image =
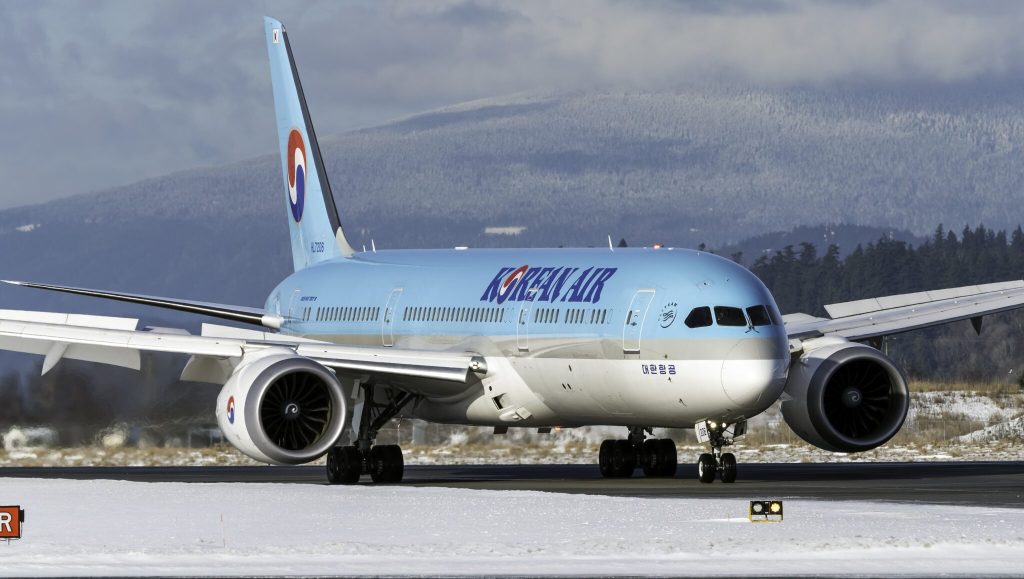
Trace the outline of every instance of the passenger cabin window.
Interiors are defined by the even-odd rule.
[[[690,328],[694,328],[707,327],[712,325],[712,317],[710,307],[705,306],[695,308],[690,312],[684,321],[685,325]]]
[[[733,307],[716,306],[714,309],[716,323],[720,326],[743,327],[748,326],[747,321],[741,309]]]

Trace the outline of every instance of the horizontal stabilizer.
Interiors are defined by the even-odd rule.
[[[89,289],[29,282],[1,280],[5,283],[19,286],[101,298],[181,311],[278,329],[284,320],[279,316],[270,314],[262,309],[159,297],[136,294]]]

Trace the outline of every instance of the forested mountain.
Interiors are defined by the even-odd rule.
[[[825,304],[925,290],[1020,279],[1024,276],[1024,232],[1019,226],[1009,234],[983,227],[965,228],[959,235],[939,225],[931,238],[918,246],[884,237],[865,246],[858,246],[842,260],[838,246],[832,245],[821,254],[812,243],[801,243],[798,247],[788,246],[772,255],[760,257],[749,267],[772,291],[783,313],[802,312],[825,317]],[[976,336],[967,321],[892,337],[886,343],[890,353],[911,376],[938,379],[1010,380],[1024,385],[1024,312],[1017,311],[985,317],[981,336]]]
[[[841,224],[818,226],[800,226],[788,231],[777,231],[763,234],[731,244],[714,247],[713,251],[720,255],[731,257],[736,261],[749,264],[764,256],[770,257],[787,246],[795,247],[811,244],[819,253],[825,253],[831,245],[837,248],[839,256],[844,258],[858,246],[863,246],[883,238],[892,241],[900,241],[917,246],[928,238],[917,236],[907,231],[881,227],[860,226]]]

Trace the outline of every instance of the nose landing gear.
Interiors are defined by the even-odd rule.
[[[742,420],[732,425],[711,421],[705,421],[695,424],[695,430],[699,441],[710,443],[712,452],[701,454],[698,460],[698,479],[703,483],[712,483],[718,474],[723,483],[734,483],[737,475],[737,464],[735,456],[731,453],[723,453],[722,448],[733,444],[735,438],[745,434],[746,428],[746,421]]]

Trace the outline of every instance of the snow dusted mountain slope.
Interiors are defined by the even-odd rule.
[[[1008,85],[977,93],[961,88],[940,86],[914,89],[757,89],[710,86],[657,94],[524,95],[470,102],[323,140],[325,160],[346,217],[354,229],[377,229],[397,219],[420,223],[413,234],[381,230],[377,234],[437,243],[429,228],[432,219],[465,225],[464,236],[477,236],[484,225],[520,225],[545,240],[575,243],[608,232],[641,238],[655,235],[680,244],[696,239],[715,245],[800,225],[844,222],[908,230],[927,235],[940,222],[953,226],[982,222],[995,228],[1011,228],[1020,222],[1018,201],[1024,181],[1024,110],[1020,86]],[[106,223],[143,218],[197,219],[235,215],[264,219],[280,217],[280,178],[276,154],[236,164],[189,171],[70,200],[0,212],[0,232],[55,221]]]
[[[324,156],[350,238],[356,246],[399,247],[506,246],[604,246],[608,234],[637,245],[721,246],[770,232],[826,223],[847,223],[927,235],[941,222],[953,229],[981,222],[996,229],[1014,228],[1022,219],[1019,203],[1024,185],[1024,109],[1020,104],[1021,85],[989,86],[984,93],[949,87],[873,90],[855,88],[757,89],[709,86],[656,94],[526,94],[466,103],[323,140]],[[256,305],[289,267],[282,182],[277,154],[230,165],[198,169],[58,201],[0,211],[0,272],[3,276]],[[522,231],[518,236],[487,233],[493,231]],[[0,290],[7,307],[18,307]]]

